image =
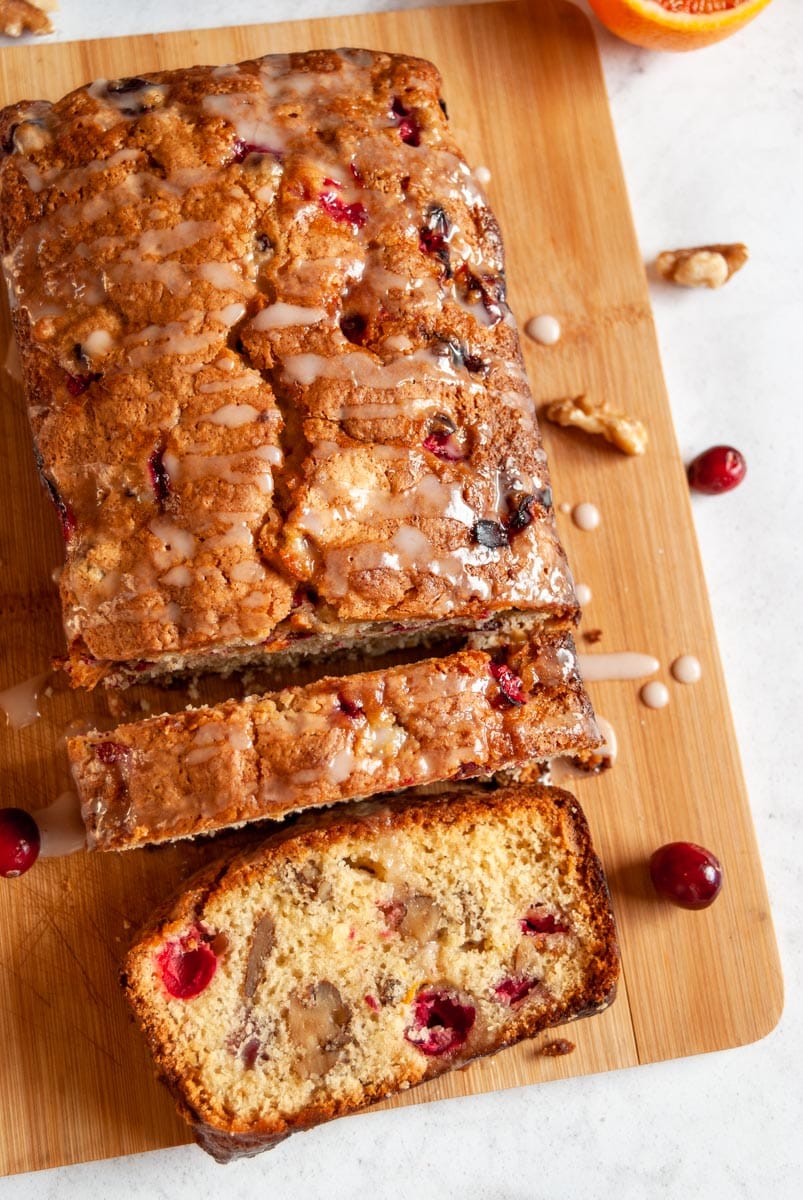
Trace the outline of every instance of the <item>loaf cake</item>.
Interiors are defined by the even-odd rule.
[[[138,937],[125,962],[123,984],[164,1081],[170,1086],[199,1143],[220,1161],[259,1152],[292,1133],[353,1111],[551,1026],[602,1010],[613,997],[618,970],[614,923],[602,871],[577,801],[566,792],[534,786],[489,793],[408,799],[357,806],[305,830],[302,824],[229,861],[207,869]]]
[[[287,688],[279,692],[156,717],[69,739],[68,750],[91,849],[116,850],[192,836],[260,819],[280,819],[297,810],[455,778],[466,778],[594,746],[600,741],[588,700],[577,675],[575,649],[569,634],[495,650],[466,649],[444,657]]]
[[[361,50],[331,50],[94,82],[57,101],[20,103],[0,112],[0,236],[40,473],[61,518],[67,553],[60,585],[72,681],[87,687],[284,660],[356,646],[362,654],[506,624],[511,614],[534,627],[568,628],[577,618],[577,600],[555,527],[549,479],[513,319],[506,303],[502,247],[497,223],[449,131],[438,70],[423,60]]]

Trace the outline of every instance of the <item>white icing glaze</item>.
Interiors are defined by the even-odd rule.
[[[85,848],[86,838],[85,828],[81,818],[80,803],[77,795],[70,791],[62,793],[51,805],[33,814],[41,835],[40,857],[59,857],[71,854]]]
[[[616,652],[603,654],[578,654],[577,661],[583,679],[586,683],[598,681],[631,680],[642,678],[655,673],[660,665],[657,659],[645,654],[629,652]]]
[[[695,656],[688,654],[680,656],[673,661],[670,668],[673,676],[678,682],[685,684],[694,684],[701,678],[702,670],[699,660]]]
[[[227,404],[200,419],[229,428],[237,428],[255,421],[259,415],[259,410],[250,404]]]
[[[109,353],[112,349],[114,345],[114,340],[111,334],[106,330],[102,329],[98,329],[89,334],[81,343],[81,348],[84,354],[92,358],[101,357]]]
[[[543,345],[551,346],[557,343],[561,336],[561,327],[557,319],[549,314],[540,314],[528,320],[524,327],[526,334],[534,340]]]
[[[12,337],[9,342],[3,365],[4,369],[10,377],[12,379],[18,382],[22,382],[22,370],[16,340]]]
[[[479,165],[473,170],[474,177],[481,186],[486,186],[491,182],[492,174],[488,167],[484,165]]]
[[[584,607],[591,603],[592,593],[590,587],[583,583],[577,583],[575,588],[579,604]]]
[[[639,693],[642,701],[646,706],[654,709],[663,708],[668,704],[670,699],[668,690],[662,682],[656,680],[644,685]]]
[[[277,302],[261,310],[251,323],[251,328],[260,331],[275,329],[281,329],[297,326],[308,326],[316,324],[324,320],[328,314],[324,308],[309,307],[281,302]]]
[[[572,507],[569,503],[564,501],[558,505],[558,509],[561,513],[566,514],[571,513]]]
[[[14,729],[22,729],[32,724],[39,718],[38,701],[39,693],[44,683],[49,677],[49,671],[26,680],[0,692],[0,708],[5,712],[8,726]]]
[[[592,531],[599,526],[601,518],[600,513],[596,506],[589,502],[581,502],[573,507],[571,511],[572,518],[576,526],[584,531]]]

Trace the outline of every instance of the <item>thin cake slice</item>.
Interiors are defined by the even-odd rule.
[[[565,634],[502,649],[460,651],[445,657],[287,688],[275,693],[157,717],[71,739],[68,748],[91,848],[111,851],[193,836],[261,819],[281,819],[291,812],[418,785],[474,776],[596,746],[600,741],[589,702],[578,677],[573,639]]]
[[[221,1161],[258,1152],[293,1132],[350,1112],[561,1022],[600,1011],[613,997],[618,970],[615,928],[604,878],[581,809],[566,791],[532,787],[367,805],[282,834],[256,849],[207,870],[139,937],[126,959],[124,986],[160,1071],[200,1144]]]
[[[40,471],[61,519],[68,555],[60,584],[72,682],[115,684],[204,669],[224,671],[271,658],[289,661],[351,647],[366,653],[491,626],[515,613],[535,626],[568,627],[577,617],[577,600],[555,526],[549,478],[514,322],[507,305],[499,227],[450,133],[436,67],[422,60],[360,50],[331,50],[269,57],[224,68],[201,67],[87,84],[56,103],[21,103],[0,112],[0,234]]]

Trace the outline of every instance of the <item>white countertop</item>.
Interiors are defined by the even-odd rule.
[[[666,247],[734,240],[749,244],[751,263],[722,293],[689,292],[653,284],[653,303],[680,446],[686,458],[716,442],[732,443],[744,451],[750,468],[744,486],[726,498],[694,497],[694,511],[784,968],[787,998],[784,1016],[774,1033],[754,1046],[620,1072],[354,1118],[290,1140],[271,1154],[222,1168],[191,1147],[0,1180],[0,1195],[18,1200],[125,1196],[188,1200],[225,1191],[230,1200],[257,1195],[372,1199],[410,1196],[462,1200],[594,1196],[620,1199],[798,1197],[803,1187],[803,953],[803,799],[801,795],[803,686],[803,550],[790,534],[803,501],[803,6],[799,0],[776,0],[747,30],[721,45],[689,55],[655,55],[614,40],[596,26],[639,240],[647,260]],[[406,0],[193,0],[61,0],[57,38],[61,40],[413,6]]]

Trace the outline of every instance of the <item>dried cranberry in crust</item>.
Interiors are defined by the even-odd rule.
[[[405,1039],[428,1057],[439,1057],[452,1053],[464,1045],[475,1022],[476,1012],[474,1006],[461,1001],[456,992],[444,989],[426,988],[418,992],[413,1002],[413,1022],[404,1031]]]
[[[77,524],[76,519],[69,505],[62,497],[56,486],[50,478],[42,473],[42,478],[51,500],[57,512],[61,524],[62,532],[65,542],[69,543],[75,531]]]
[[[650,860],[650,874],[653,885],[658,893],[679,906],[690,909],[701,909],[709,906],[716,898],[722,886],[723,874],[721,864],[713,853],[696,844],[687,842],[675,842],[663,846],[654,852]]]
[[[166,944],[155,959],[161,980],[170,996],[177,999],[191,999],[202,993],[209,985],[215,973],[218,959],[205,940],[201,930],[194,928],[181,937]]]
[[[451,433],[443,432],[437,432],[427,435],[422,444],[423,448],[443,461],[452,462],[464,461],[467,456],[464,449]]]
[[[507,530],[501,523],[486,519],[479,519],[472,528],[472,537],[475,542],[487,548],[500,548],[509,546],[509,538]]]
[[[163,461],[163,451],[157,447],[153,451],[148,460],[148,469],[151,486],[160,505],[164,506],[172,491],[170,475]]]
[[[365,716],[364,710],[361,704],[348,698],[339,692],[337,699],[338,703],[338,708],[349,718],[354,720]]]
[[[731,446],[719,445],[710,448],[695,458],[688,466],[687,473],[689,484],[694,490],[708,494],[718,494],[732,490],[742,482],[746,473],[746,462],[741,452]]]
[[[40,831],[33,817],[27,811],[14,807],[0,809],[0,878],[16,878],[28,871],[34,864],[40,852]]]
[[[66,386],[69,393],[72,397],[77,397],[83,394],[91,384],[101,378],[100,373],[91,373],[79,375],[73,375],[66,372]]]
[[[367,994],[364,998],[367,1006],[374,1012],[379,1012],[381,1007],[379,1001],[374,996]]]
[[[348,204],[346,203],[332,191],[321,193],[318,199],[320,205],[330,218],[338,222],[351,224],[360,230],[367,223],[368,215],[365,205],[358,201]]]
[[[561,934],[569,932],[569,927],[557,918],[554,913],[548,911],[544,905],[534,905],[520,922],[520,928],[524,934],[532,936],[543,934]]]
[[[518,706],[525,703],[528,696],[521,679],[508,665],[491,662],[489,666],[490,673],[498,685],[501,693],[509,705]]]
[[[406,108],[399,98],[395,97],[392,103],[391,116],[397,118],[396,123],[402,141],[417,148],[420,144],[420,126],[412,111]]]
[[[132,752],[130,747],[123,744],[109,740],[101,742],[95,745],[95,754],[98,760],[105,765],[113,765],[127,761]]]
[[[368,323],[366,318],[361,314],[356,313],[343,316],[340,322],[340,329],[346,339],[353,344],[362,345],[364,342]]]
[[[231,161],[235,163],[242,163],[250,154],[261,155],[271,155],[277,159],[283,158],[281,151],[268,146],[249,142],[236,137],[231,147],[233,152]]]
[[[494,995],[501,1003],[511,1006],[517,1005],[538,985],[539,981],[535,979],[509,977],[502,980],[494,989]]]
[[[114,95],[125,94],[141,90],[152,85],[145,79],[141,77],[129,77],[116,80],[107,81],[106,86],[106,93]]]

